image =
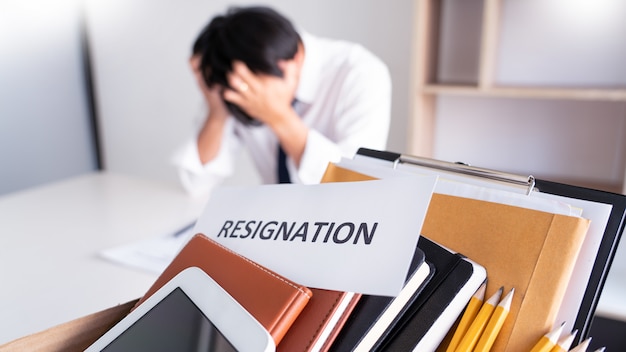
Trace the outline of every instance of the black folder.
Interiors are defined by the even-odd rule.
[[[338,352],[349,351],[405,351],[414,349],[423,350],[434,350],[455,322],[473,294],[486,279],[486,273],[484,268],[461,255],[445,248],[423,236],[419,237],[417,250],[423,251],[426,261],[432,269],[433,274],[405,309],[397,316],[394,322],[372,346],[362,344],[362,339],[390,298],[377,296],[363,296],[331,347],[330,351]]]
[[[425,252],[427,260],[435,266],[436,270],[435,276],[430,280],[418,298],[400,318],[393,330],[381,343],[376,346],[376,351],[421,351],[434,350],[444,338],[447,333],[454,324],[475,292],[486,279],[486,273],[484,268],[468,259],[461,254],[453,252],[445,248],[421,235],[417,245]]]
[[[530,176],[515,175],[494,170],[470,166],[462,163],[454,163],[384,151],[362,148],[357,151],[357,156],[370,157],[395,164],[402,163],[412,164],[445,172],[463,174],[500,182],[513,183],[527,187],[527,193],[536,192],[541,192],[569,198],[607,204],[612,206],[610,213],[584,294],[573,327],[579,331],[573,345],[578,344],[588,337],[590,328],[597,305],[626,223],[626,196],[619,194],[535,178]]]
[[[574,326],[579,332],[574,346],[587,338],[598,302],[616,252],[619,241],[624,230],[626,211],[626,196],[619,194],[560,183],[537,179],[534,186],[542,192],[613,205],[605,230],[584,295]]]
[[[426,261],[426,257],[423,250],[417,246],[409,268],[409,272],[406,279],[406,284],[418,274],[421,281],[420,286],[415,286],[410,292],[406,291],[407,285],[403,289],[405,295],[409,295],[407,303],[401,306],[393,319],[387,324],[383,326],[375,325],[379,320],[383,313],[389,314],[388,309],[394,300],[394,297],[371,295],[362,295],[346,322],[338,334],[329,350],[337,352],[346,351],[351,351],[360,344],[367,334],[371,334],[376,337],[376,341],[384,339],[391,331],[405,311],[411,307],[419,296],[426,285],[435,274],[435,267],[430,263]]]

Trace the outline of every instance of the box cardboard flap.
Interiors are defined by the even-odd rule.
[[[123,304],[67,322],[37,333],[27,336],[21,338],[0,346],[0,351],[23,351],[60,352],[83,351],[108,330],[128,314],[137,301],[136,300]]]

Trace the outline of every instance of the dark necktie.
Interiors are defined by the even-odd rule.
[[[279,142],[278,147],[278,165],[277,169],[278,173],[278,179],[279,183],[291,183],[290,177],[287,169],[286,160],[286,155]],[[297,100],[295,98],[292,103],[292,108],[293,106],[295,110]]]
[[[291,183],[289,174],[287,169],[286,160],[286,155],[279,143],[278,148],[278,177],[279,183]]]

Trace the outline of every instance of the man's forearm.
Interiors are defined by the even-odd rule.
[[[218,154],[223,138],[225,122],[227,118],[216,114],[209,113],[209,114],[198,136],[197,141],[198,154],[200,158],[200,163],[205,164],[214,159]]]

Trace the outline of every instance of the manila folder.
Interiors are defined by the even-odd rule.
[[[466,256],[487,268],[488,286],[486,296],[490,296],[503,285],[507,290],[514,287],[516,291],[509,315],[493,347],[493,351],[529,351],[545,332],[551,330],[562,301],[589,224],[590,220],[490,202],[439,194],[433,194],[422,230],[424,236]]]

